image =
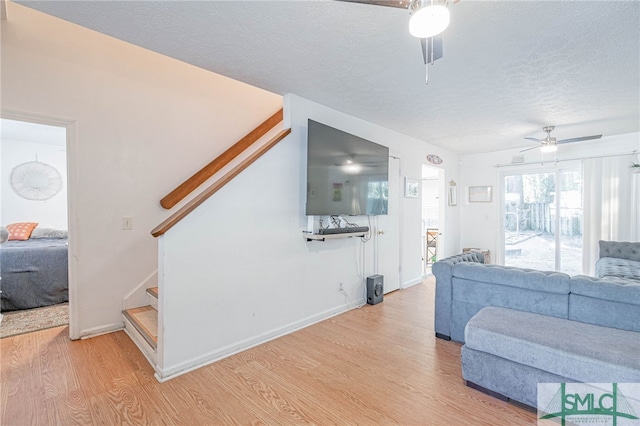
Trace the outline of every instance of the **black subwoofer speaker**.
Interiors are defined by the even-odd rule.
[[[367,303],[373,305],[374,305],[383,301],[383,276],[378,274],[367,277]]]

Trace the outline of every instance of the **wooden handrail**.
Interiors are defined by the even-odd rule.
[[[283,120],[283,108],[278,111],[249,133],[215,159],[200,170],[164,197],[160,202],[162,207],[169,209],[173,207],[187,196],[208,179],[228,164],[241,153],[243,152]]]
[[[235,167],[217,180],[213,184],[200,194],[177,211],[171,216],[150,232],[154,237],[158,237],[162,235],[221,188],[263,155],[291,132],[291,129],[284,129],[248,157],[242,161]]]

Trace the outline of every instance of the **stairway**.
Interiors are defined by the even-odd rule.
[[[291,133],[291,128],[281,129],[285,111],[281,108],[211,162],[172,191],[159,202],[162,207],[170,209],[191,194],[208,180],[216,175],[219,175],[209,186],[193,197],[164,221],[150,232],[155,237],[162,237],[165,233],[267,152],[279,142]],[[138,285],[123,299],[123,307],[131,308],[123,310],[124,330],[152,365],[156,372],[155,377],[160,381],[164,380],[167,374],[164,368],[165,341],[162,327],[158,330],[158,324],[162,325],[164,320],[163,311],[159,316],[158,287],[147,288],[152,285],[165,286],[163,274],[158,272],[163,269],[164,257],[160,254],[158,269]],[[159,244],[159,254],[164,252],[164,238]],[[158,345],[158,331],[160,332],[160,341]],[[142,292],[146,288],[146,295]]]
[[[156,356],[158,333],[158,287],[146,289],[146,293],[149,300],[149,305],[140,307],[127,309],[122,311],[124,319],[125,331],[147,358],[155,366],[157,358]]]

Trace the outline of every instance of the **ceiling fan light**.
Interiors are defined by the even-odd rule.
[[[428,38],[433,37],[441,33],[448,27],[450,20],[450,13],[447,7],[439,4],[430,4],[430,3],[424,6],[415,6],[416,11],[412,11],[409,23],[409,30],[412,35],[419,38]],[[416,2],[422,4],[421,0]]]
[[[557,146],[554,142],[553,144],[543,144],[541,148],[541,152],[544,153],[549,153],[556,152],[557,150]]]
[[[359,174],[362,170],[362,165],[355,163],[351,162],[347,162],[349,163],[343,165],[342,168],[343,172],[347,173],[348,174]]]

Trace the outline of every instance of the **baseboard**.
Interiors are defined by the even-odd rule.
[[[275,329],[211,352],[201,356],[173,366],[164,368],[157,368],[155,376],[160,383],[166,381],[238,353],[312,325],[366,304],[363,299],[358,301],[351,302],[308,317],[290,324]]]
[[[406,282],[402,284],[402,288],[405,289],[412,286],[422,283],[424,281],[424,277],[417,277],[413,279]]]
[[[122,322],[116,323],[97,327],[80,331],[80,339],[92,338],[101,335],[121,330],[124,328],[124,324]]]

